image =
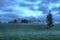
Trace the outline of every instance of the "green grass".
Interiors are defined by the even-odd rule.
[[[19,36],[13,35],[15,36],[5,36],[1,38],[3,39],[0,39],[1,40],[60,40],[60,36],[51,35],[53,36],[45,35],[29,35],[23,36]]]
[[[41,33],[37,31],[41,31],[50,30],[46,28],[48,26],[41,24],[25,24],[21,23],[23,24],[19,23],[21,24],[16,23],[12,24],[14,23],[10,23],[8,24],[0,24],[0,40],[60,40],[60,34],[56,35],[50,35],[52,36],[48,35],[50,34],[46,35],[48,33],[44,34],[38,34]],[[55,26],[51,29],[56,30],[60,31],[60,24],[55,24]],[[32,31],[34,33],[28,33]],[[15,31],[20,31],[18,33]],[[23,33],[20,33],[21,30]],[[10,32],[11,29],[12,32]],[[10,34],[13,33],[12,35]],[[24,34],[24,32],[25,32],[25,33]],[[8,33],[9,33],[9,34],[8,35]],[[17,33],[17,34],[16,35],[16,33]],[[36,33],[37,33],[37,34],[36,35]],[[21,36],[21,34],[22,34],[22,35]]]
[[[15,24],[10,23],[12,24],[0,24],[0,28],[8,30],[9,28],[9,30],[13,30],[16,29],[16,30],[20,29],[25,30],[30,30],[28,29],[33,30],[38,30],[38,31],[42,29],[46,29],[46,26],[41,24],[42,25],[38,24],[19,24],[13,23]]]

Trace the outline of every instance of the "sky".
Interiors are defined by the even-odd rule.
[[[49,12],[49,9],[51,11],[51,14],[52,14],[55,21],[57,20],[58,22],[60,17],[60,0],[0,0],[0,21],[7,21],[7,20],[10,20],[14,18],[28,18],[29,19],[29,17],[34,17],[38,19],[40,18],[43,18],[41,20],[45,20],[45,17],[48,13]],[[44,19],[43,19],[44,18]]]

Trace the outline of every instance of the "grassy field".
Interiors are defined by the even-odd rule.
[[[36,24],[31,23],[30,25],[30,23],[28,24],[20,23],[22,24],[14,23],[15,24],[11,23],[7,24],[3,23],[5,24],[0,24],[0,40],[60,40],[60,24],[55,24],[53,28],[52,26],[52,31],[51,29],[52,35],[50,35],[50,29],[47,29],[47,26],[42,24],[38,24],[34,23]]]

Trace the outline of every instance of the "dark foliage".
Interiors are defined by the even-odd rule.
[[[53,21],[52,14],[50,12],[47,16],[47,26],[52,27],[53,25]]]
[[[28,20],[24,19],[20,21],[22,22],[20,23],[28,23]]]
[[[14,20],[7,22],[10,23],[17,23],[17,20],[15,18]]]
[[[18,20],[14,19],[13,23],[17,23],[17,21]]]

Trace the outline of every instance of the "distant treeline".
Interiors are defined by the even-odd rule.
[[[9,23],[17,23],[19,22],[15,19],[8,22]],[[22,19],[20,23],[28,23],[28,20],[24,19]]]
[[[14,19],[10,20],[6,22],[4,22],[0,21],[0,23],[30,23],[41,22],[40,20],[30,19],[31,20],[25,19]]]

